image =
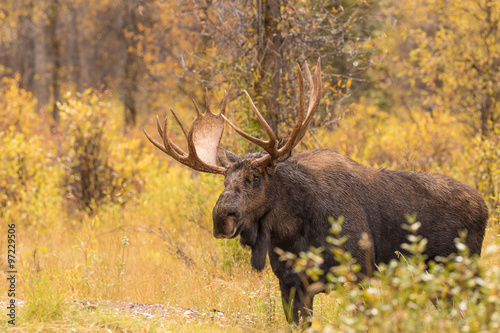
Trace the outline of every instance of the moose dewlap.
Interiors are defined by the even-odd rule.
[[[251,263],[256,270],[263,270],[268,256],[273,271],[279,280],[283,301],[288,303],[294,293],[292,313],[286,312],[288,321],[299,321],[299,316],[312,314],[312,295],[308,293],[302,280],[279,257],[274,249],[279,248],[297,255],[313,246],[329,248],[325,238],[329,235],[330,218],[345,217],[341,233],[349,239],[343,246],[362,266],[362,272],[366,272],[380,262],[387,263],[396,256],[396,251],[404,252],[400,245],[406,242],[408,232],[400,227],[406,222],[405,215],[415,213],[421,224],[419,233],[428,240],[426,254],[430,260],[438,256],[447,256],[456,251],[454,240],[461,231],[467,231],[466,244],[472,254],[480,255],[488,216],[487,208],[481,195],[469,185],[440,174],[381,170],[362,165],[332,150],[312,150],[291,155],[292,149],[302,140],[318,106],[323,92],[319,59],[313,76],[305,63],[305,70],[310,88],[309,104],[306,110],[303,76],[298,65],[299,105],[297,122],[287,141],[278,145],[278,139],[246,93],[252,108],[270,138],[266,141],[250,136],[231,123],[224,115],[227,96],[223,100],[221,112],[216,115],[210,111],[207,94],[207,110],[203,115],[195,104],[197,115],[189,131],[171,110],[187,138],[188,146],[187,154],[168,138],[166,118],[163,127],[158,120],[158,130],[163,142],[158,142],[145,132],[148,138],[155,146],[178,161],[198,171],[223,174],[225,188],[213,210],[213,233],[216,238],[233,238],[239,236],[241,243],[252,248]],[[219,147],[225,122],[246,139],[262,147],[264,151],[240,157]],[[323,267],[325,271],[336,264],[332,254],[325,251]],[[359,241],[363,233],[370,238],[368,251],[360,248]],[[220,165],[214,163],[218,158]]]

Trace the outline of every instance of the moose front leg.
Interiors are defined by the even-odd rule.
[[[286,320],[290,323],[294,323],[297,325],[304,324],[304,328],[308,327],[311,321],[312,316],[313,300],[313,295],[308,295],[305,289],[301,286],[297,287],[290,287],[280,282],[280,288],[282,296],[282,301],[283,307],[285,314]]]

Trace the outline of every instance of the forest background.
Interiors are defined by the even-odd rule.
[[[190,97],[204,108],[207,88],[215,110],[226,89],[229,94],[228,115],[248,132],[265,138],[241,92],[246,88],[274,130],[286,136],[297,113],[296,63],[314,65],[321,58],[325,93],[308,135],[297,149],[331,148],[363,164],[375,167],[443,173],[472,185],[484,196],[491,214],[481,266],[493,276],[484,277],[485,285],[500,285],[497,232],[500,213],[500,1],[487,0],[446,1],[300,0],[118,0],[3,0],[0,7],[0,233],[2,276],[7,274],[7,226],[15,223],[16,237],[17,299],[25,301],[18,311],[17,328],[21,330],[186,330],[217,331],[227,329],[271,331],[288,329],[281,309],[277,281],[268,267],[261,273],[251,272],[248,252],[234,240],[215,240],[211,233],[211,210],[223,186],[220,176],[200,174],[182,166],[154,149],[141,132],[144,127],[153,132],[156,115],[165,116],[171,107],[189,124],[195,114]],[[348,293],[334,292],[317,300],[314,330],[381,330],[389,320],[405,331],[476,328],[488,331],[500,323],[500,293],[487,289],[492,299],[488,320],[453,312],[437,315],[429,301],[413,312],[407,302],[425,298],[419,288],[402,296],[400,290],[382,280],[367,282],[378,294],[359,297],[366,311],[352,312]],[[133,317],[98,307],[81,306],[83,300],[152,303],[200,314],[187,320],[184,311],[163,318]],[[241,154],[257,149],[227,129],[221,145]],[[6,278],[0,278],[0,300],[8,302]],[[182,131],[171,128],[174,141],[183,145]],[[374,310],[388,316],[365,322]],[[373,295],[378,305],[366,307]],[[215,321],[215,313],[227,314]]]

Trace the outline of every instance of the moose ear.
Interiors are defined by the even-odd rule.
[[[277,167],[277,163],[275,163],[274,161],[272,162],[267,166],[266,167],[266,171],[269,175],[273,175],[275,172]]]
[[[269,175],[273,175],[274,174],[279,163],[282,162],[286,161],[291,155],[291,152],[290,152],[285,155],[281,157],[276,160],[271,162],[267,167],[266,165],[266,170]]]
[[[226,167],[240,160],[240,157],[237,155],[221,147],[219,147],[217,154],[218,159],[222,166]]]

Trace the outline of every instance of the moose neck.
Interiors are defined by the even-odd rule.
[[[297,235],[303,228],[304,223],[309,213],[313,208],[315,199],[314,186],[314,178],[303,168],[297,163],[285,161],[279,164],[274,173],[269,176],[269,182],[266,195],[268,199],[268,212],[257,221],[253,221],[255,227],[242,233],[241,242],[252,247],[252,253],[251,262],[253,267],[258,270],[262,270],[265,265],[267,252],[272,251],[276,246],[287,250],[297,247]],[[253,241],[249,244],[249,240]]]
[[[266,220],[263,224],[265,226],[270,226],[271,234],[271,242],[276,246],[281,246],[288,242],[294,242],[297,234],[300,232],[307,217],[315,205],[317,193],[315,191],[315,185],[316,181],[312,175],[301,165],[293,161],[286,161],[279,164],[270,184],[270,192],[269,196],[274,199],[274,204],[269,213]]]

